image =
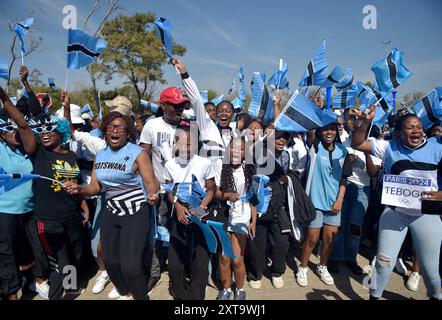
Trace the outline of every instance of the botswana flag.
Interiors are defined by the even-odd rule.
[[[251,86],[252,95],[250,104],[248,109],[248,113],[251,117],[261,119],[265,123],[269,123],[273,120],[274,114],[273,106],[273,102],[270,96],[263,79],[262,74],[258,72],[254,72],[252,79]]]
[[[201,101],[202,99],[203,104],[207,102],[208,102],[208,91],[206,90],[202,91],[200,91]]]
[[[236,80],[236,76],[233,80],[232,84],[228,91],[228,96],[230,96],[234,90],[235,88]]]
[[[0,194],[2,194],[15,188],[25,183],[34,179],[40,178],[40,175],[25,173],[17,173],[9,174],[5,172],[3,168],[0,167]]]
[[[271,196],[271,190],[269,186],[269,177],[264,175],[258,174],[260,175],[254,175],[252,180],[252,184],[249,188],[248,192],[239,198],[244,202],[250,202],[256,209],[259,216],[263,215],[267,211]]]
[[[309,63],[299,83],[299,87],[317,85],[322,85],[327,77],[327,70],[328,64],[326,56],[326,51],[325,40],[324,40],[313,58]]]
[[[346,75],[345,71],[342,67],[338,66],[337,65],[327,77],[321,85],[321,87],[327,88],[328,87],[332,87],[344,80],[345,75]]]
[[[425,129],[429,129],[435,122],[442,120],[442,107],[439,100],[440,99],[437,88],[434,89],[420,100],[414,104],[412,108],[415,112],[415,113],[421,120],[423,124]]]
[[[174,195],[181,201],[188,204],[192,208],[196,208],[200,205],[206,194],[195,176],[196,175],[192,175],[192,182],[173,183],[164,185],[164,189],[168,192],[170,192]]]
[[[21,51],[24,55],[26,53],[24,41],[24,38],[27,33],[32,25],[34,21],[34,19],[32,18],[28,18],[18,23],[14,26],[13,30],[16,34],[20,42]]]
[[[8,70],[9,66],[7,62],[3,61],[0,61],[0,78],[7,80],[8,80]]]
[[[337,122],[336,113],[325,110],[322,110],[302,94],[301,95],[297,90],[292,96],[276,120],[274,125],[276,129],[284,131],[299,132],[307,132],[326,125]]]
[[[93,112],[89,104],[85,104],[81,110],[80,109],[81,114],[85,113],[89,115],[92,119],[94,116]]]
[[[150,110],[154,113],[156,113],[158,110],[158,105],[152,102],[141,99],[140,100],[140,104],[146,109]]]
[[[340,92],[333,97],[332,103],[332,107],[341,109],[342,108],[349,108],[353,107],[356,103],[356,98],[357,94],[355,86],[351,86],[351,88]]]
[[[48,78],[48,83],[51,89],[51,91],[56,91],[57,89],[56,85],[55,84],[54,78]]]
[[[242,108],[244,108],[245,107],[246,95],[244,80],[245,79],[244,74],[244,70],[242,66],[241,66],[238,74],[239,82],[238,98],[242,101]]]
[[[352,68],[348,68],[345,70],[345,74],[343,78],[341,78],[341,81],[335,85],[336,89],[339,90],[345,90],[351,87],[353,83],[354,79]]]
[[[93,37],[79,30],[73,29],[68,29],[67,64],[68,69],[79,69],[89,64],[94,62],[98,56],[102,53],[107,46],[107,43],[101,39]]]
[[[374,72],[379,89],[382,92],[389,92],[396,88],[414,74],[402,64],[403,52],[399,51],[398,49],[394,48],[391,52],[386,59],[379,60],[372,65],[371,70]]]
[[[383,94],[376,91],[373,91],[373,92],[375,96],[375,100],[371,104],[376,103],[374,102],[379,101],[378,105],[376,107],[376,112],[374,117],[372,121],[373,125],[375,125],[379,128],[381,129],[384,124],[386,123],[389,116],[393,110],[393,100],[391,95],[383,95]]]
[[[238,98],[240,97],[236,97],[235,99],[231,101],[232,105],[233,105],[234,109],[243,109],[243,104],[241,99]]]
[[[376,102],[376,96],[372,89],[369,87],[365,85],[360,81],[356,81],[355,87],[357,94],[360,103],[368,106]]]
[[[217,97],[212,99],[210,102],[214,104],[216,106],[221,102],[224,100],[224,95],[221,95]]]
[[[284,59],[280,59],[279,67],[277,71],[272,75],[268,81],[269,86],[274,89],[282,89],[287,88],[290,90],[289,86],[289,82],[287,78],[288,67],[286,63],[282,60]]]
[[[170,32],[172,29],[172,25],[169,20],[166,19],[166,18],[160,17],[156,19],[154,23],[156,28],[157,35],[158,37],[165,47],[169,58],[172,58],[172,40]]]
[[[215,230],[218,235],[219,238],[222,245],[222,254],[233,259],[236,258],[233,251],[232,244],[231,240],[227,233],[224,229],[223,227],[223,223],[207,220],[207,224]]]

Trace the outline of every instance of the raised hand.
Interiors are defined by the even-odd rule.
[[[173,66],[177,67],[177,68],[181,75],[187,72],[185,66],[181,60],[174,58],[170,60]]]
[[[26,66],[21,66],[19,70],[20,79],[22,82],[26,82],[29,74],[29,72]]]

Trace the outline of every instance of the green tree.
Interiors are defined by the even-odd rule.
[[[132,85],[136,93],[138,99],[144,99],[148,100],[154,95],[157,84],[165,84],[166,82],[162,68],[168,61],[165,48],[159,40],[153,25],[156,18],[154,13],[150,12],[146,13],[137,13],[132,16],[119,16],[105,23],[101,32],[102,37],[109,44],[101,56],[104,66],[109,69],[107,73],[109,80],[114,72],[128,80],[124,83]],[[181,56],[187,51],[185,47],[174,42],[173,45],[173,54]]]

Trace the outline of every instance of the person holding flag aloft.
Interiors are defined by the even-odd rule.
[[[400,249],[409,228],[410,229],[414,246],[430,299],[441,300],[441,280],[438,269],[439,265],[440,246],[442,239],[442,222],[439,215],[423,214],[420,208],[410,208],[410,204],[404,204],[387,189],[386,178],[411,178],[418,183],[427,184],[425,194],[441,190],[442,180],[440,169],[442,165],[442,146],[437,139],[425,139],[424,128],[421,119],[411,113],[401,116],[396,123],[396,131],[399,138],[390,141],[380,140],[366,140],[366,133],[375,114],[375,106],[371,106],[360,127],[354,132],[351,146],[360,151],[369,153],[384,160],[384,174],[383,203],[387,205],[380,219],[378,247],[374,269],[371,278],[370,300],[380,299],[387,285],[395,264]],[[412,184],[404,184],[408,191]]]

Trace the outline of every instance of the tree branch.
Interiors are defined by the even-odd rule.
[[[101,32],[104,25],[107,20],[113,13],[121,8],[119,4],[119,0],[112,0],[108,8],[108,10],[100,25],[94,34],[94,36],[98,36]]]
[[[82,31],[84,31],[87,24],[91,16],[97,11],[98,5],[100,0],[96,0],[96,1],[93,7],[89,13],[88,14],[84,22],[83,26]]]

